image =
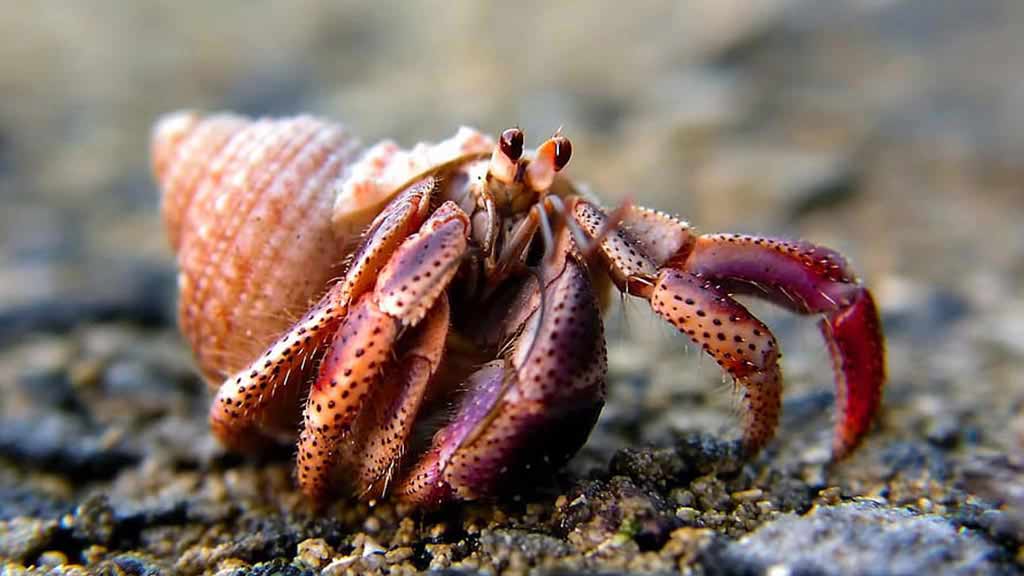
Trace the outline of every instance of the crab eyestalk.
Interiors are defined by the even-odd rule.
[[[525,177],[527,185],[533,190],[542,191],[547,190],[551,187],[555,174],[565,168],[571,158],[572,148],[569,139],[556,133],[553,137],[544,142],[538,149],[534,158],[527,167]]]
[[[489,196],[504,213],[518,214],[527,212],[537,203],[552,186],[556,173],[565,168],[571,158],[572,146],[569,139],[557,133],[551,138],[542,143],[531,158],[524,158],[524,133],[518,128],[509,128],[502,133],[492,151],[488,165],[484,196]]]
[[[504,131],[500,136],[498,144],[494,147],[489,164],[489,173],[492,178],[506,185],[510,185],[516,181],[519,168],[519,161],[523,154],[524,140],[524,133],[518,128],[511,128]]]

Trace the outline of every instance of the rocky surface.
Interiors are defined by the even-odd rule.
[[[708,2],[604,8],[581,2],[485,7],[473,2],[351,5],[281,4],[257,10],[248,2],[161,8],[153,4],[25,5],[0,28],[0,363],[0,558],[4,573],[235,574],[687,572],[697,574],[982,574],[1019,572],[1024,563],[1024,198],[1024,126],[1017,58],[1024,49],[1024,8],[1013,0],[849,2]],[[405,143],[446,135],[465,122],[493,131],[517,123],[537,138],[563,125],[574,141],[572,172],[613,203],[623,198],[679,213],[706,230],[736,230],[808,238],[846,252],[878,295],[888,336],[890,379],[883,418],[859,452],[840,464],[828,461],[832,396],[828,360],[812,322],[753,305],[783,340],[788,387],[779,437],[752,462],[738,458],[734,397],[715,366],[632,301],[616,307],[608,318],[611,398],[587,446],[556,479],[506,500],[453,506],[427,514],[343,500],[315,513],[293,488],[288,449],[254,462],[226,453],[210,438],[204,421],[208,397],[174,328],[174,270],[158,226],[157,193],[148,176],[144,143],[156,115],[179,107],[232,108],[255,114],[310,111],[342,119],[369,141],[389,135]]]

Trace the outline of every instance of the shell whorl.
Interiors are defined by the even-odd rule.
[[[358,151],[357,142],[338,125],[307,116],[284,119],[258,120],[227,114],[204,116],[181,111],[161,119],[154,129],[152,141],[153,170],[162,189],[162,216],[171,246],[177,253],[179,268],[179,321],[208,385],[218,387],[225,376],[245,367],[313,301],[340,271],[349,239],[337,237],[330,222],[338,181]]]

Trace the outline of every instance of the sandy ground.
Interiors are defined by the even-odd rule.
[[[444,3],[219,3],[214,6],[108,2],[57,5],[8,2],[0,23],[0,484],[0,554],[7,572],[239,574],[642,572],[822,574],[1016,573],[1024,562],[1024,192],[1024,86],[1018,72],[1024,47],[1024,6],[1012,0],[964,3],[951,0],[692,2],[624,6],[573,2],[487,6],[469,0]],[[829,463],[832,391],[828,358],[811,321],[752,305],[782,339],[788,386],[779,437],[753,462],[736,458],[735,398],[715,366],[633,301],[615,307],[608,318],[610,373],[609,403],[586,447],[552,483],[503,501],[453,506],[426,515],[342,500],[315,514],[294,490],[287,452],[256,462],[227,454],[210,438],[204,421],[208,398],[174,326],[174,267],[161,230],[146,149],[151,122],[162,113],[184,107],[275,115],[312,112],[339,119],[369,142],[389,136],[405,144],[446,136],[462,123],[494,132],[516,123],[538,139],[562,126],[575,144],[571,172],[613,204],[625,198],[681,215],[703,230],[748,232],[806,238],[839,249],[853,260],[882,306],[891,376],[879,425],[858,453],[840,464]]]

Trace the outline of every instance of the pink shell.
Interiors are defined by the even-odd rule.
[[[359,150],[355,140],[338,125],[310,117],[275,120],[251,120],[228,113],[204,117],[183,111],[163,118],[154,129],[152,141],[153,169],[163,190],[162,207],[163,221],[179,262],[179,322],[196,355],[201,370],[211,389],[219,386],[224,377],[247,366],[321,294],[332,277],[339,275],[351,238],[339,238],[332,225],[332,213],[339,179]]]

